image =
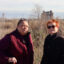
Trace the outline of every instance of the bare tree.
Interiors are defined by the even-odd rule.
[[[34,18],[38,19],[39,20],[41,16],[42,11],[42,7],[40,5],[36,4],[32,10],[31,17]]]

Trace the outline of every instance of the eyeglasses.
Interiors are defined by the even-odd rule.
[[[49,26],[46,28],[50,29],[51,28],[55,28],[55,25],[51,25],[53,26]]]

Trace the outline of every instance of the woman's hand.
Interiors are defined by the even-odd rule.
[[[17,63],[17,59],[14,57],[10,57],[8,60],[9,63],[13,63],[13,64]]]

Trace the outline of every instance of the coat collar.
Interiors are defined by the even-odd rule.
[[[56,32],[58,33],[53,33],[55,34],[51,35],[49,33],[48,38],[52,39],[56,39],[56,38],[61,36],[59,32]]]
[[[30,34],[30,32],[29,32],[25,35],[24,36],[20,34],[18,30],[17,29],[15,30],[11,33],[11,35],[15,35],[16,37],[21,38],[28,37]]]

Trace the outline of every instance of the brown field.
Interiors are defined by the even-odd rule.
[[[46,25],[45,27],[46,22],[41,21],[37,21],[33,20],[34,21],[29,21],[30,29],[32,35],[34,47],[34,64],[39,64],[41,60],[41,58],[43,54],[43,48],[44,40],[47,34]],[[7,34],[11,32],[16,29],[17,24],[18,20],[19,19],[14,19],[8,20],[10,19],[5,19],[5,22],[4,22],[0,20],[0,39],[1,39]],[[60,31],[64,37],[64,20],[61,20],[59,21],[60,25]]]

